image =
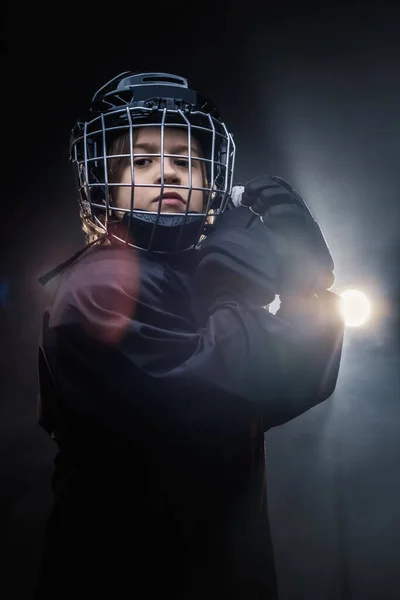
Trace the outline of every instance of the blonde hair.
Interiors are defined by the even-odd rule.
[[[104,239],[100,242],[103,244],[109,243],[105,235],[105,229],[98,226],[86,217],[81,208],[80,212],[80,216],[82,223],[82,230],[85,235],[85,239],[87,244],[93,243],[97,240]],[[118,156],[115,158],[108,158],[108,182],[113,183],[119,180],[119,176],[121,172],[130,161],[130,157],[124,157]],[[130,133],[129,131],[114,139],[110,148],[108,156],[127,154],[130,152]],[[133,130],[133,143],[134,143],[137,132]],[[112,190],[110,194],[112,195]]]

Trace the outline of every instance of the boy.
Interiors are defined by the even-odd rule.
[[[51,306],[45,311],[39,355],[39,422],[54,439],[58,450],[53,485],[55,499],[46,534],[42,572],[34,598],[96,596],[150,598],[256,600],[278,598],[266,503],[264,433],[327,399],[335,389],[341,356],[343,329],[334,294],[327,291],[333,284],[333,262],[322,235],[300,196],[281,179],[264,175],[232,193],[235,145],[215,106],[191,88],[185,78],[163,73],[120,74],[95,93],[89,115],[77,123],[71,139],[71,158],[76,169],[82,222],[89,242],[84,251],[54,272],[63,272]],[[278,293],[282,307],[275,316],[266,309]]]

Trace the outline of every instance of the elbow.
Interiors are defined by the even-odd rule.
[[[317,353],[304,362],[300,361],[296,364],[297,368],[289,370],[286,375],[285,382],[276,398],[276,402],[269,406],[269,414],[265,416],[265,420],[269,427],[283,424],[299,416],[330,398],[336,390],[339,373],[342,350],[342,344],[340,336],[333,350],[325,353]]]

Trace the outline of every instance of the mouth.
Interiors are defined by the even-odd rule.
[[[155,201],[157,202],[161,201],[163,205],[173,206],[185,206],[186,204],[185,200],[182,197],[179,193],[175,192],[167,192],[163,194],[164,195],[158,197]]]
[[[173,209],[171,208],[179,209],[184,211],[186,206],[186,202],[178,192],[167,192],[161,196],[159,196],[153,201],[158,203],[161,199],[161,206],[163,207]]]

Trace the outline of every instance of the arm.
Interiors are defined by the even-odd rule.
[[[236,207],[220,216],[215,231],[204,241],[201,250],[199,295],[209,299],[222,288],[257,304],[269,304],[278,293],[281,299],[281,308],[277,314],[275,348],[280,368],[279,372],[284,379],[279,401],[270,403],[265,414],[267,427],[285,422],[307,410],[307,402],[316,404],[328,398],[334,391],[339,371],[343,343],[344,323],[339,310],[339,298],[328,289],[334,284],[334,263],[324,237],[303,199],[282,179],[267,175],[256,178],[240,190],[241,202],[235,202]],[[206,284],[212,273],[212,285]],[[207,277],[200,277],[203,268]],[[283,323],[290,328],[285,330]]]
[[[281,306],[276,316],[292,324],[299,332],[297,342],[290,344],[279,344],[281,360],[287,365],[291,365],[292,373],[291,377],[287,383],[286,394],[280,405],[272,424],[279,425],[304,412],[303,408],[307,401],[314,401],[314,405],[318,404],[329,398],[334,392],[338,377],[342,353],[344,329],[344,323],[339,311],[339,299],[337,295],[329,291],[322,290],[317,294],[312,294],[301,297],[289,297],[281,296]]]
[[[311,329],[303,329],[288,319],[277,317],[228,288],[215,285],[216,295],[208,305],[206,319],[197,326],[185,319],[161,310],[162,302],[169,292],[169,280],[155,264],[141,266],[141,291],[135,309],[135,318],[131,319],[128,313],[132,303],[126,300],[137,292],[110,279],[116,269],[107,267],[107,259],[103,259],[95,265],[82,261],[76,276],[79,285],[70,280],[61,286],[49,320],[45,314],[43,333],[43,347],[49,365],[61,391],[66,410],[87,419],[94,419],[118,436],[140,435],[145,423],[151,422],[153,427],[167,428],[171,431],[184,431],[196,427],[218,427],[264,416],[267,427],[295,417],[327,397],[327,388],[323,392],[320,383],[324,376],[320,368],[313,379],[300,372],[299,363],[288,360],[306,347],[313,353],[326,325],[314,321]],[[117,321],[121,321],[124,334],[117,341],[113,341]],[[294,384],[294,376],[303,380],[302,395]],[[305,366],[313,369],[311,357]],[[338,375],[332,370],[331,381]],[[96,286],[91,282],[96,276]]]

